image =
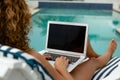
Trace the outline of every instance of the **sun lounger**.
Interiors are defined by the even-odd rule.
[[[38,80],[36,73],[25,63],[24,62],[13,59],[8,58],[4,57],[0,57],[0,80]]]
[[[120,28],[116,28],[116,30],[119,34],[120,32]]]
[[[53,78],[49,73],[42,65],[39,61],[30,55],[21,51],[21,50],[14,48],[12,48],[8,46],[0,45],[0,80],[53,80]],[[120,58],[118,57],[113,57],[108,63],[105,67],[95,72],[95,73],[92,80],[120,80]]]

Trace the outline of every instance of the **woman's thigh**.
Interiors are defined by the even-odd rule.
[[[74,80],[91,80],[92,77],[98,66],[97,64],[98,64],[97,60],[96,60],[91,59],[77,66],[71,73],[72,77],[73,75]]]

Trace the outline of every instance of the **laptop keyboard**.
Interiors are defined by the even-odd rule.
[[[76,57],[63,55],[51,53],[49,52],[50,53],[46,52],[45,54],[48,54],[52,57],[50,59],[46,59],[48,60],[55,61],[56,58],[62,56],[67,57],[69,60],[69,64],[74,63],[79,59],[80,59],[80,57]]]

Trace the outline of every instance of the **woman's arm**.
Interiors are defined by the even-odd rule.
[[[29,53],[40,61],[42,64],[48,71],[53,77],[55,80],[67,80],[63,77],[65,76],[63,76],[54,68],[53,68],[45,58],[44,56],[34,51],[30,51]]]
[[[69,72],[68,73],[67,68],[69,60],[65,57],[61,56],[62,57],[57,58],[54,65],[55,65],[56,70],[63,76],[65,76],[63,77],[67,80],[73,80],[73,78]]]

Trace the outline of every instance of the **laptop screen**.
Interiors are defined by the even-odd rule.
[[[86,30],[86,26],[76,25],[63,24],[57,23],[50,23],[49,26],[48,35],[47,48],[60,50],[65,51],[79,52],[82,53],[84,52],[85,42]]]

